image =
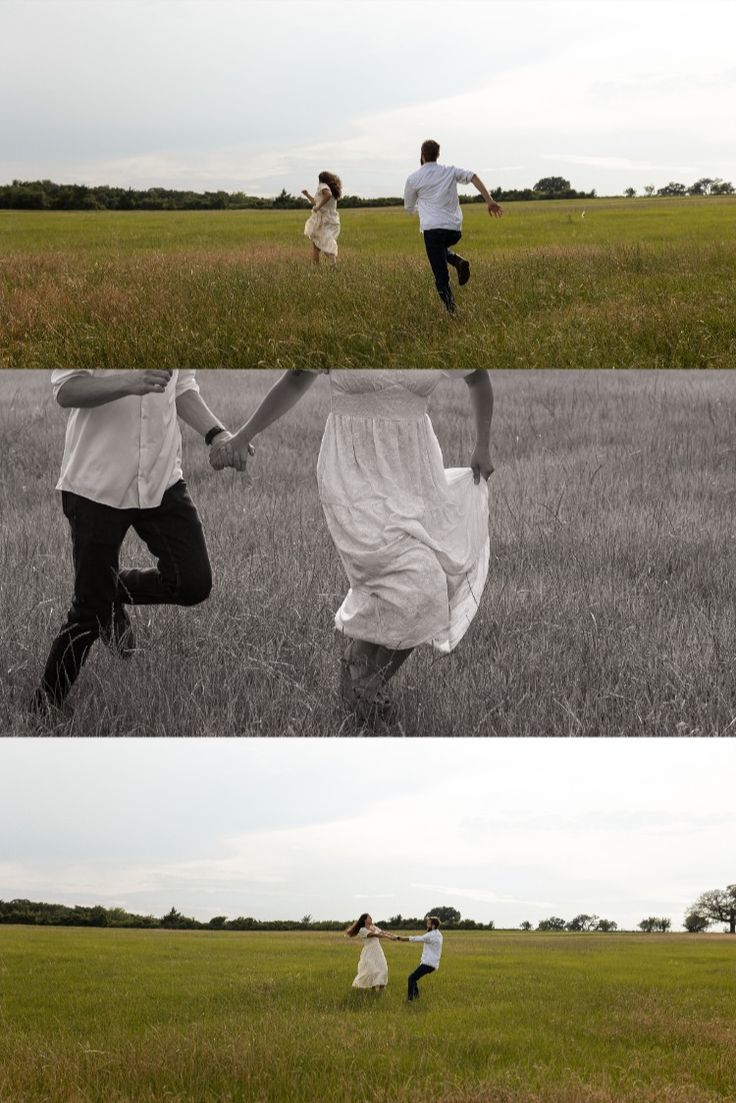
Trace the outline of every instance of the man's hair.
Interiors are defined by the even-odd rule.
[[[428,919],[434,929],[439,929],[441,925],[441,919],[435,916],[427,916],[426,918]]]
[[[439,143],[432,139],[423,141],[421,148],[421,154],[425,162],[436,162],[439,156],[440,150]]]

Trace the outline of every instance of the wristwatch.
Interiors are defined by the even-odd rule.
[[[221,433],[226,431],[222,425],[215,425],[205,434],[205,444],[209,447],[212,443],[215,437]]]

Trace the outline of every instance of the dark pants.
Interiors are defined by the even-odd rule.
[[[426,964],[420,964],[408,978],[408,998],[410,1001],[419,997],[418,980],[427,975],[435,971],[435,968]]]
[[[63,509],[71,528],[75,580],[73,600],[65,622],[53,643],[42,679],[42,688],[55,704],[61,704],[75,681],[101,629],[110,625],[115,604],[172,604],[193,606],[207,599],[212,588],[212,576],[202,525],[185,484],[182,480],[167,490],[160,505],[150,509],[116,509],[68,492],[62,492]],[[119,570],[119,553],[125,537],[132,527],[158,561],[155,568],[144,570]]]
[[[448,310],[454,309],[455,303],[450,284],[450,279],[448,265],[456,267],[461,259],[458,255],[450,251],[449,247],[458,243],[461,238],[461,232],[457,230],[443,229],[429,229],[423,233],[425,247],[435,280],[438,293]]]

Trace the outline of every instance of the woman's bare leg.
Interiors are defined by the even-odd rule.
[[[320,259],[320,251],[318,247],[312,242],[312,263],[318,266]]]

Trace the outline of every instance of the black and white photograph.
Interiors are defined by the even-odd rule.
[[[101,736],[726,736],[736,720],[736,628],[733,597],[734,394],[730,373],[373,370],[172,372],[61,369],[0,375],[3,481],[3,725],[14,734]]]

